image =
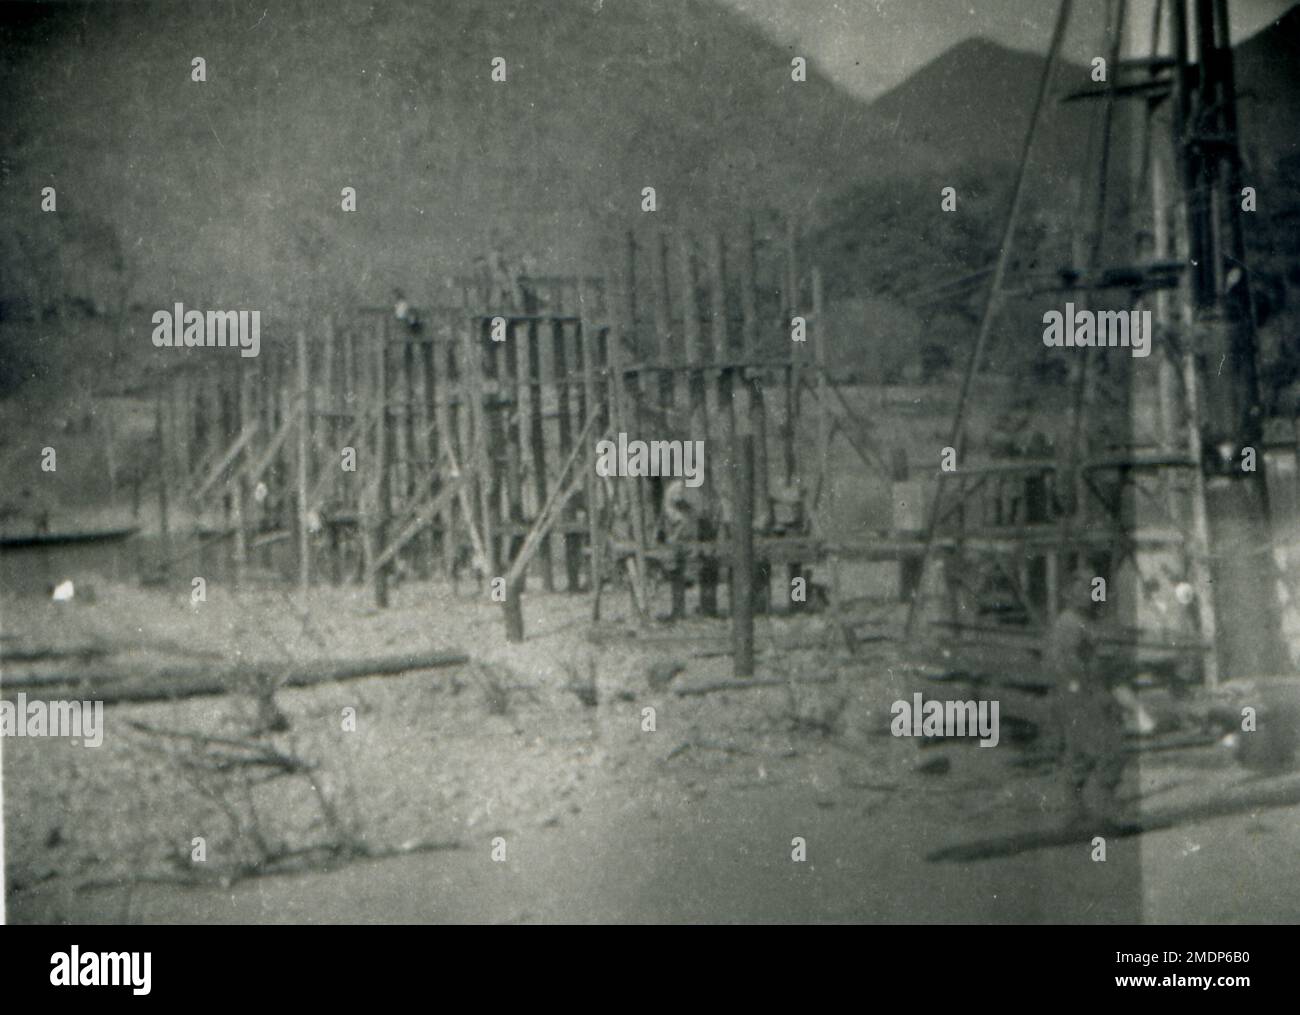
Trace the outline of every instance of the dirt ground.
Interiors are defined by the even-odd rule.
[[[820,616],[759,618],[759,641],[818,645],[760,652],[758,676],[786,684],[689,696],[674,691],[730,677],[724,622],[694,621],[638,635],[625,616],[627,594],[614,592],[593,638],[589,598],[531,592],[525,601],[528,640],[513,646],[500,639],[501,609],[474,592],[415,582],[399,587],[389,610],[375,611],[360,588],[218,592],[196,606],[182,593],[110,584],[90,603],[57,604],[27,596],[3,599],[6,634],[71,645],[111,642],[144,667],[150,653],[132,646],[163,644],[251,659],[303,660],[462,649],[473,664],[278,692],[289,729],[265,737],[277,749],[316,764],[320,787],[360,846],[350,858],[313,850],[335,836],[307,779],[287,776],[252,791],[250,819],[229,817],[230,800],[194,791],[171,755],[148,750],[154,739],[127,724],[229,737],[247,729],[253,712],[250,694],[107,707],[104,745],[91,749],[58,739],[6,738],[3,745],[7,906],[9,922],[605,922],[614,921],[1253,922],[1294,919],[1298,900],[1293,890],[1300,808],[1270,809],[1108,842],[1107,860],[1094,863],[1089,841],[974,863],[928,862],[935,849],[993,834],[1053,827],[1063,819],[1056,775],[1015,765],[1017,746],[927,748],[884,734],[892,701],[932,687],[895,640],[868,642],[851,655]],[[1164,807],[1185,803],[1242,778],[1222,751],[1163,752],[1132,767],[1127,792]],[[291,873],[243,877],[258,855],[255,844],[302,859]],[[665,690],[647,683],[653,665],[673,659],[685,667]],[[565,687],[590,672],[597,678],[594,707]],[[196,835],[207,843],[204,863],[189,858]],[[796,836],[806,842],[806,863],[791,860]],[[343,730],[343,709],[356,709],[356,731]],[[642,730],[646,707],[655,708],[655,731]]]

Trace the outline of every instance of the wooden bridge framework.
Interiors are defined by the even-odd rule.
[[[652,616],[658,574],[669,588],[672,616],[685,615],[688,585],[697,585],[700,612],[715,615],[731,552],[717,515],[702,515],[683,537],[665,543],[660,518],[662,486],[649,479],[596,477],[595,445],[602,438],[704,440],[709,465],[703,501],[716,502],[731,479],[733,439],[752,434],[760,549],[753,586],[760,609],[770,594],[770,564],[780,559],[796,577],[819,552],[813,532],[815,508],[827,485],[830,441],[839,433],[872,468],[882,462],[861,420],[829,381],[819,272],[799,270],[794,229],[778,226],[761,234],[752,220],[741,230],[700,235],[656,229],[624,236],[607,258],[608,274],[588,277],[455,278],[438,306],[398,316],[389,308],[365,308],[288,336],[265,335],[258,360],[231,358],[217,373],[177,370],[160,391],[157,419],[161,512],[166,532],[180,510],[200,516],[206,539],[229,545],[234,576],[292,561],[299,584],[360,579],[372,583],[376,602],[384,606],[395,574],[458,576],[471,569],[486,586],[503,577],[507,634],[523,637],[520,597],[530,573],[545,589],[595,593],[594,612],[599,616],[601,588],[617,574],[625,576],[642,619]]]

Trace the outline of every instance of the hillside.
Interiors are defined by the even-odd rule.
[[[980,300],[935,302],[934,291],[993,262],[1012,179],[1045,58],[976,38],[950,48],[870,106],[904,144],[929,147],[935,161],[905,181],[868,179],[837,195],[813,243],[826,267],[827,287],[832,296],[857,298],[865,291],[895,305],[898,317],[905,305],[920,315],[924,341],[962,357],[962,344],[972,336]],[[1260,319],[1300,301],[1282,291],[1300,286],[1295,270],[1295,223],[1300,204],[1295,168],[1300,165],[1300,6],[1235,48],[1243,150],[1249,179],[1257,183],[1269,211],[1247,222],[1257,287],[1271,290]],[[1012,266],[1012,279],[1022,272],[1050,272],[1071,261],[1080,185],[1094,186],[1096,136],[1103,106],[1100,102],[1052,103],[1036,139],[1026,184],[1026,204]],[[1128,101],[1117,106],[1112,153],[1113,195],[1123,195],[1132,162],[1129,139],[1136,135],[1124,121],[1139,109]],[[1300,357],[1281,317],[1263,342],[1268,357]],[[1090,86],[1087,68],[1067,63],[1057,71],[1055,94]],[[961,215],[941,215],[938,195],[942,186],[956,187]],[[1103,256],[1125,256],[1113,248],[1125,234],[1122,229],[1107,232]],[[983,294],[982,287],[969,285],[948,294]],[[885,355],[884,347],[863,352],[869,360]],[[1284,379],[1300,376],[1299,369],[1281,371]],[[990,360],[1000,362],[996,336]],[[882,333],[875,341],[890,346],[892,338]],[[1112,198],[1116,215],[1122,200]]]
[[[945,52],[871,104],[871,111],[889,124],[901,140],[933,148],[946,164],[998,168],[1017,162],[1045,60],[1039,55],[1007,48],[982,37],[964,41]],[[1047,115],[1035,151],[1036,162],[1047,173],[1074,172],[1088,137],[1089,111],[1081,104],[1055,104]],[[1064,62],[1058,69],[1055,84],[1058,93],[1069,82],[1073,88],[1088,86],[1088,69]]]
[[[513,234],[505,241],[551,268],[598,261],[592,241],[600,221],[625,222],[640,214],[640,188],[654,185],[664,218],[727,222],[754,207],[806,212],[820,196],[863,177],[905,172],[927,159],[892,137],[877,116],[810,68],[805,84],[790,81],[790,56],[733,11],[702,0],[658,4],[449,0],[433,4],[318,4],[260,0],[219,6],[123,5],[45,8],[5,23],[0,84],[17,114],[0,125],[0,148],[7,152],[2,215],[11,237],[3,289],[6,301],[28,299],[29,273],[88,300],[129,282],[133,301],[186,299],[236,305],[385,297],[398,284],[422,300],[434,279],[464,266],[498,228]],[[40,186],[57,185],[61,224],[36,210]],[[339,193],[345,184],[358,188],[358,211],[342,214]],[[490,61],[498,55],[507,60],[507,82],[490,81]],[[207,60],[207,83],[189,81],[193,56]],[[74,223],[103,242],[87,243],[66,235]],[[102,262],[122,262],[104,281]]]
[[[1300,6],[1295,6],[1272,25],[1242,43],[1234,49],[1243,148],[1248,163],[1258,163],[1262,169],[1274,168],[1286,157],[1300,155],[1300,56]]]

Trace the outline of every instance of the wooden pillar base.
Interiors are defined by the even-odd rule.
[[[503,604],[507,641],[513,643],[521,643],[525,639],[521,589],[518,585],[507,590],[505,602]]]

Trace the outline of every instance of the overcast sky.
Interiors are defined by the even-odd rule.
[[[935,56],[968,37],[982,35],[1014,48],[1045,52],[1058,5],[1054,0],[721,0],[749,15],[779,42],[799,44],[816,64],[846,89],[869,99],[892,87]],[[1069,55],[1081,61],[1102,53],[1105,0],[1076,0],[1068,42]],[[1230,7],[1234,42],[1249,36],[1292,7],[1297,0],[1231,0]],[[1150,25],[1153,0],[1129,0],[1138,25]]]

